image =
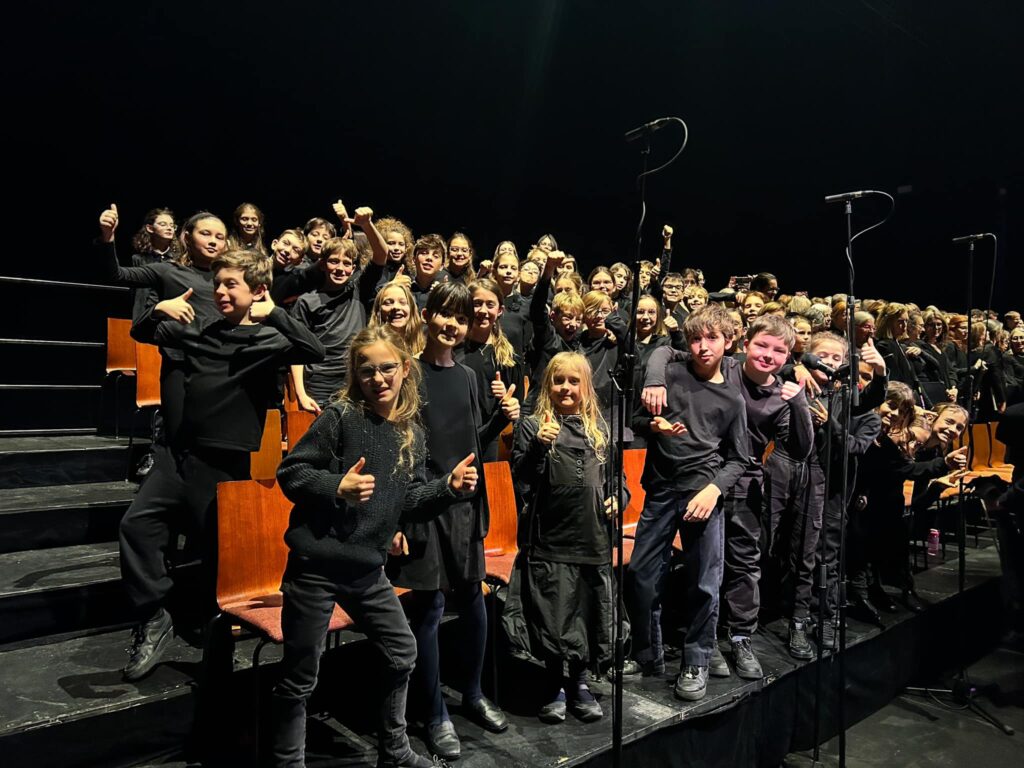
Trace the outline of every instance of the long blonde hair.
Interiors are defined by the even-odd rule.
[[[414,298],[411,292],[405,285],[394,282],[389,282],[378,291],[373,304],[368,323],[368,327],[388,327],[401,338],[406,348],[412,356],[416,356],[423,350],[425,343],[422,321]],[[409,318],[405,327],[400,330],[394,328],[382,318],[382,304],[385,291],[394,289],[402,292],[409,306]]]
[[[579,414],[588,443],[600,461],[604,462],[608,443],[608,427],[601,411],[592,380],[592,369],[589,361],[584,355],[574,352],[560,352],[551,359],[545,370],[532,417],[541,425],[549,417],[554,419],[557,414],[551,401],[550,394],[556,373],[572,370],[580,374],[581,401]]]
[[[396,470],[400,469],[410,472],[415,463],[416,437],[414,427],[419,424],[420,405],[419,388],[422,375],[419,364],[410,354],[399,335],[389,326],[366,327],[353,337],[348,353],[348,368],[346,385],[337,395],[338,400],[350,406],[370,410],[370,405],[366,402],[356,370],[365,358],[361,353],[363,349],[377,343],[384,343],[394,351],[403,366],[408,366],[408,372],[402,384],[390,421],[400,435],[399,460]]]
[[[512,368],[516,364],[514,347],[505,335],[499,322],[495,321],[492,326],[487,343],[493,348],[497,365],[502,368]],[[496,281],[486,278],[478,278],[469,284],[470,295],[473,296],[479,289],[493,294],[500,304],[504,298]]]

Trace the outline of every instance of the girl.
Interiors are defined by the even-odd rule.
[[[592,290],[583,297],[585,330],[580,339],[580,352],[584,354],[590,363],[593,373],[593,386],[596,393],[603,413],[609,414],[613,395],[611,372],[616,366],[618,358],[618,340],[608,327],[606,321],[613,314],[612,298],[602,291]]]
[[[708,291],[699,285],[691,285],[684,289],[683,296],[683,302],[689,312],[694,312],[707,304],[708,298]]]
[[[524,358],[532,342],[533,331],[529,316],[529,301],[516,290],[519,284],[520,272],[520,263],[518,257],[513,253],[507,251],[497,254],[492,266],[493,281],[503,308],[498,320],[502,331],[514,351]]]
[[[378,279],[377,286],[378,291],[398,277],[407,284],[411,281],[411,277],[413,273],[412,262],[412,254],[414,241],[412,233],[408,226],[396,218],[392,217],[384,217],[376,222],[377,229],[381,233],[386,245],[388,256],[383,272]]]
[[[449,280],[459,280],[468,285],[476,278],[476,272],[474,268],[475,251],[468,236],[460,232],[456,232],[449,239],[447,243],[447,258],[444,271]]]
[[[558,250],[557,242],[554,236],[550,234],[544,234],[539,238],[535,247],[540,249],[548,253]]]
[[[473,454],[465,457],[451,471],[426,482],[424,436],[417,422],[420,405],[418,390],[419,368],[390,329],[377,327],[361,330],[348,349],[348,382],[336,401],[328,405],[279,466],[278,479],[286,496],[295,503],[285,538],[291,552],[282,582],[284,653],[281,678],[274,691],[274,766],[304,765],[306,704],[316,684],[320,657],[335,602],[351,615],[386,659],[380,727],[380,766],[430,767],[433,762],[412,752],[406,733],[405,709],[409,677],[416,658],[415,642],[395,592],[382,570],[401,513],[408,517],[417,509],[475,491],[478,476]]]
[[[586,281],[588,287],[590,291],[599,291],[614,299],[615,285],[615,279],[607,267],[600,266],[592,270]]]
[[[799,363],[810,340],[812,333],[812,323],[805,317],[797,315],[790,318],[795,334],[795,341],[791,357],[792,362]]]
[[[745,320],[745,326],[748,326],[752,320],[760,314],[767,300],[765,295],[756,291],[749,291],[744,298],[741,307],[741,311]]]
[[[476,373],[478,378],[478,390],[483,396],[483,418],[485,422],[492,418],[509,391],[523,392],[523,361],[504,332],[500,322],[504,313],[499,286],[494,281],[484,278],[470,284],[473,316],[464,344],[455,351],[457,359]],[[491,442],[482,446],[483,461],[496,461],[498,457],[498,435]],[[493,395],[491,399],[487,398],[487,393]]]
[[[610,267],[610,271],[614,280],[614,287],[611,295],[620,310],[627,318],[630,313],[632,301],[632,273],[630,269],[626,264],[620,262],[614,264]]]
[[[423,326],[420,317],[415,314],[415,301],[405,282],[396,282],[387,283],[377,294],[371,310],[369,322],[370,327],[388,326],[400,336],[411,355],[418,356],[424,346]]]
[[[636,332],[636,350],[637,358],[634,381],[634,413],[641,403],[641,394],[648,361],[655,350],[670,343],[669,331],[666,327],[664,308],[651,294],[642,294],[639,298],[635,314]],[[646,446],[646,439],[641,435],[635,433],[630,448],[642,448]],[[680,346],[686,343],[681,331],[673,321],[675,328],[672,332],[672,337]]]
[[[307,251],[305,259],[305,264],[315,264],[319,259],[321,253],[327,242],[338,235],[334,224],[323,218],[315,217],[307,221],[302,230],[307,242]]]
[[[590,364],[580,353],[562,352],[552,358],[543,375],[536,410],[516,428],[512,462],[513,476],[525,499],[524,564],[520,589],[523,622],[505,623],[513,644],[545,662],[547,683],[538,717],[548,724],[565,720],[567,702],[575,716],[587,723],[601,718],[604,713],[585,682],[588,665],[608,662],[611,652],[610,626],[613,619],[610,518],[613,499],[604,497],[610,437],[593,388]]]
[[[228,240],[228,249],[233,250],[253,250],[264,256],[270,255],[264,242],[264,217],[259,208],[250,203],[242,203],[235,210],[232,216],[232,228]]]
[[[395,585],[413,590],[410,602],[410,620],[416,639],[418,659],[412,685],[423,704],[427,743],[432,753],[448,760],[459,757],[461,746],[441,693],[438,640],[438,629],[449,591],[458,607],[461,641],[459,649],[463,676],[463,712],[492,733],[506,730],[508,723],[502,710],[482,696],[481,681],[487,638],[487,622],[481,586],[485,573],[483,541],[490,525],[485,491],[482,482],[477,492],[444,510],[438,517],[426,522],[404,521],[391,551],[406,554],[388,563]],[[440,283],[429,293],[423,313],[426,326],[426,344],[420,356],[423,379],[421,387],[422,417],[426,431],[427,477],[441,477],[455,454],[483,457],[482,447],[492,441],[510,420],[518,418],[519,404],[510,392],[488,422],[482,418],[482,402],[492,394],[479,392],[476,373],[455,361],[454,349],[465,337],[473,311],[470,290],[461,282]]]
[[[520,277],[518,287],[518,293],[525,298],[529,298],[536,284],[539,279],[542,267],[535,260],[529,259],[520,266]]]
[[[175,216],[169,208],[156,208],[147,212],[142,226],[133,237],[132,242],[134,253],[132,257],[132,265],[136,267],[168,261],[173,261],[181,256],[181,244],[175,236]],[[148,291],[134,290],[133,295],[133,308],[132,315],[133,321],[138,321],[145,310],[148,296]]]

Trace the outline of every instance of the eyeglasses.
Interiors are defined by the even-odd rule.
[[[603,309],[597,310],[592,310],[587,313],[591,315],[600,318],[606,318],[611,314],[611,310]]]
[[[381,374],[384,379],[389,380],[395,376],[401,364],[397,362],[388,362],[378,365],[367,365],[361,366],[356,369],[357,376],[364,381],[369,381],[373,380],[378,372]]]

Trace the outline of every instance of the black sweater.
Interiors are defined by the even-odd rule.
[[[323,347],[311,332],[291,319],[285,310],[276,306],[263,323],[248,325],[235,324],[223,319],[202,323],[197,320],[187,326],[172,320],[158,320],[151,312],[132,328],[132,336],[139,341],[179,350],[184,354],[183,366],[185,377],[182,424],[172,439],[176,445],[247,451],[259,450],[266,410],[277,400],[277,370],[281,365],[313,362],[323,358]]]
[[[285,494],[294,504],[285,540],[293,552],[313,560],[343,563],[370,568],[382,567],[401,516],[431,516],[443,507],[443,501],[456,498],[448,487],[448,474],[427,483],[424,465],[425,452],[422,429],[415,427],[414,466],[404,470],[399,468],[401,436],[393,424],[370,411],[337,401],[326,407],[307,432],[282,461],[277,476]],[[367,460],[362,473],[375,476],[375,489],[369,501],[353,506],[338,497],[337,492],[345,474],[362,457]]]

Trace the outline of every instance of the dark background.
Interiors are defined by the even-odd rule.
[[[242,199],[262,206],[271,235],[329,211],[336,198],[402,217],[417,234],[465,229],[484,255],[505,237],[525,248],[547,230],[586,267],[630,258],[638,208],[633,178],[639,166],[637,146],[623,143],[623,132],[658,116],[679,115],[690,125],[690,144],[676,164],[648,185],[647,254],[653,253],[662,222],[676,226],[677,265],[703,266],[712,288],[731,275],[767,269],[779,274],[783,289],[830,293],[844,288],[842,205],[824,206],[824,194],[864,188],[884,189],[898,197],[894,219],[857,243],[858,294],[964,307],[964,249],[951,246],[950,236],[988,230],[1001,235],[996,307],[1019,306],[1022,178],[1022,15],[1018,1],[965,3],[942,0],[697,0],[689,2],[252,2],[246,3],[32,3],[9,14],[5,36],[7,181],[9,253],[2,272],[63,279],[96,279],[88,248],[99,212],[113,200],[120,206],[122,250],[147,208],[169,204],[181,219],[204,207],[227,217]],[[672,127],[656,134],[653,161],[668,159],[682,135]],[[856,223],[872,223],[887,209],[871,200],[856,203]],[[979,246],[979,282],[988,285],[989,244]]]

